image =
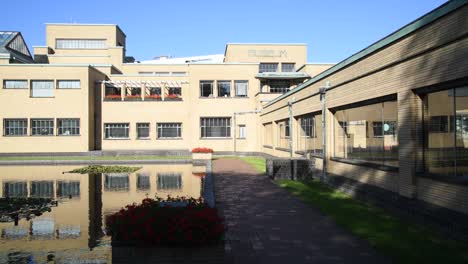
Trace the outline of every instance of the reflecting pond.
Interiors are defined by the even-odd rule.
[[[164,165],[129,165],[143,167],[139,171],[132,173],[117,173],[89,175],[62,173],[83,166],[0,166],[0,197],[26,197],[49,198],[59,201],[56,206],[52,206],[50,212],[46,212],[29,220],[20,219],[17,226],[12,222],[0,222],[1,237],[0,242],[0,263],[46,263],[48,259],[53,260],[57,263],[111,263],[111,253],[110,238],[103,233],[105,215],[115,212],[127,204],[140,201],[147,196],[152,197],[183,196],[197,198],[201,196],[205,167],[188,164],[176,164]]]

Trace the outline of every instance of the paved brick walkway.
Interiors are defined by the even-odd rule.
[[[237,264],[262,263],[268,264],[281,263],[295,264],[306,263],[391,263],[388,259],[376,253],[366,242],[356,238],[336,225],[333,220],[323,215],[317,210],[305,204],[298,199],[276,185],[264,175],[258,175],[250,165],[240,160],[234,159],[221,159],[214,161],[213,166],[215,189],[216,205],[225,217],[228,228],[225,248],[227,261]]]

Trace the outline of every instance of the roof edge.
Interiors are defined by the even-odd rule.
[[[453,0],[445,3],[404,26],[372,44],[338,63],[334,66],[328,69],[290,91],[274,99],[265,105],[264,109],[287,97],[288,96],[298,92],[316,82],[333,74],[354,63],[367,57],[414,32],[444,16],[468,4],[468,0]]]

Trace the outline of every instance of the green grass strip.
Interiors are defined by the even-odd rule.
[[[355,235],[366,240],[375,248],[398,263],[468,263],[468,243],[461,242],[448,239],[433,230],[415,223],[405,221],[388,213],[382,209],[356,200],[342,192],[332,189],[327,186],[316,181],[302,182],[287,180],[281,180],[276,183],[309,204],[317,208],[323,213],[332,217],[337,224],[349,230]]]

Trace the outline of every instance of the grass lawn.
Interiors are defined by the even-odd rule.
[[[258,172],[264,174],[266,173],[266,159],[262,157],[252,156],[225,156],[221,157],[215,157],[214,159],[226,158],[229,159],[239,159],[244,161],[249,164]]]
[[[182,160],[191,159],[191,156],[134,156],[128,155],[130,156],[34,156],[4,157],[0,157],[0,161],[14,161],[19,160],[17,161],[40,160]]]
[[[287,180],[281,180],[276,183],[286,189],[307,203],[317,208],[323,213],[332,217],[337,224],[347,229],[357,236],[366,240],[376,249],[390,258],[397,263],[468,263],[468,243],[459,242],[447,239],[430,229],[415,223],[405,221],[386,212],[382,209],[354,199],[342,192],[334,190],[316,181],[302,182]]]

